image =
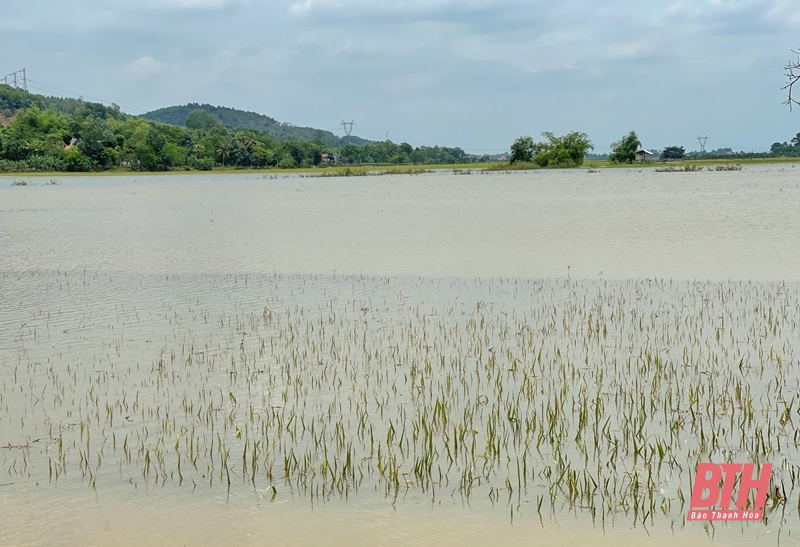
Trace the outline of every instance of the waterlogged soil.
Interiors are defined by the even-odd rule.
[[[800,252],[800,191],[794,167],[722,173],[570,172],[265,180],[255,176],[71,179],[54,186],[0,187],[0,491],[4,544],[283,544],[528,544],[535,540],[549,544],[791,544],[800,531],[797,426],[800,421]],[[686,523],[695,465],[700,461],[773,462],[773,482],[789,499],[770,496],[763,523]]]

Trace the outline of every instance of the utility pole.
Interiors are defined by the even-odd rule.
[[[709,140],[708,136],[701,137],[699,136],[698,135],[697,139],[700,145],[700,152],[703,153],[706,151],[705,146],[708,140]]]
[[[6,85],[10,85],[16,88],[21,88],[28,92],[28,81],[26,73],[26,68],[22,68],[24,69],[5,75],[2,82]]]
[[[355,124],[355,121],[353,120],[350,122],[345,122],[343,119],[340,125],[343,127],[343,128],[347,137],[351,136],[353,128]]]

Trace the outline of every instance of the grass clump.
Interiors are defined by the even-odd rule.
[[[727,171],[742,171],[743,166],[739,164],[726,164],[722,165],[709,166],[705,168],[701,165],[670,166],[659,167],[654,170],[657,172],[701,172],[705,170],[710,171],[722,172]]]
[[[327,170],[317,173],[308,173],[300,176],[306,178],[329,177],[375,176],[396,175],[417,175],[421,174],[432,173],[433,169],[413,167],[399,167],[383,169],[374,169],[359,167],[347,167],[340,169]]]
[[[693,165],[687,165],[685,166],[669,166],[657,168],[656,167],[655,171],[660,173],[665,172],[673,173],[674,172],[700,172],[704,170],[703,166]]]

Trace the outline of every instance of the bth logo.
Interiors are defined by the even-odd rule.
[[[728,464],[700,463],[697,468],[687,520],[694,521],[728,520],[749,521],[757,521],[763,519],[763,511],[770,488],[772,467],[771,463],[762,464],[759,476],[754,476],[755,465],[751,463],[743,464]],[[737,475],[740,476],[735,505],[731,509],[734,487],[737,481]],[[748,509],[746,504],[752,490],[756,491],[754,504]]]

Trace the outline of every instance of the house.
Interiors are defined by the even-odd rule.
[[[652,155],[652,152],[648,150],[644,149],[639,149],[636,153],[635,157],[637,162],[638,161],[645,162],[647,158],[648,155]]]

